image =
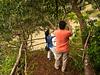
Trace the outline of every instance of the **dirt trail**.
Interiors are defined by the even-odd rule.
[[[56,70],[54,67],[54,60],[52,55],[52,60],[51,61],[47,60],[46,56],[46,52],[44,51],[35,51],[30,53],[29,52],[28,61],[28,70],[27,68],[28,75],[80,75],[79,72],[74,69],[69,65],[67,67],[67,71],[64,73],[63,74],[60,70]]]

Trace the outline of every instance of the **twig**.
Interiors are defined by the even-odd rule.
[[[47,19],[49,18],[46,16],[43,18],[48,22],[50,27],[54,30],[55,30],[55,28],[51,21]]]
[[[87,48],[88,41],[90,37],[90,31],[89,33],[84,45],[84,49],[83,53],[82,60],[84,60],[84,58],[86,51],[85,49]]]

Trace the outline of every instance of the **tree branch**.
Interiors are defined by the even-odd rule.
[[[19,49],[19,53],[17,57],[17,59],[11,71],[10,75],[16,75],[14,74],[19,63],[21,57],[21,53],[23,44],[22,43]]]

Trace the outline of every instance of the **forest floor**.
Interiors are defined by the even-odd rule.
[[[27,69],[28,75],[80,75],[80,72],[79,71],[74,68],[76,67],[73,67],[69,64],[67,64],[67,68],[66,72],[62,73],[60,69],[58,70],[57,71],[54,67],[54,59],[52,54],[52,60],[48,60],[46,57],[47,52],[45,51],[32,51],[34,52],[30,52],[28,56],[28,68]]]

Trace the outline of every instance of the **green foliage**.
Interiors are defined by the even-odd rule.
[[[16,41],[12,41],[16,38],[16,35],[20,35],[20,37],[21,39],[26,38],[28,39],[28,36],[33,33],[40,30],[41,29],[45,30],[44,29],[49,24],[47,20],[51,21],[55,26],[57,25],[58,21],[66,18],[67,17],[70,19],[75,20],[75,22],[78,22],[78,19],[75,13],[71,12],[72,10],[71,0],[70,1],[66,0],[0,0],[0,48],[0,75],[9,75],[10,72],[12,67],[15,62],[19,45],[19,41],[18,38],[16,43]],[[79,55],[81,56],[83,52],[79,51],[82,46],[81,41],[82,43],[79,27],[75,32],[74,38],[72,38],[71,45],[71,53],[70,53],[75,59],[72,63],[77,69],[81,69],[81,71],[83,67],[81,57],[79,57]],[[92,58],[94,59],[90,61],[94,62],[93,63],[95,68],[98,69],[99,63],[100,65],[100,61],[99,54],[100,56],[99,49],[99,44],[97,39],[100,39],[99,35],[99,27],[94,27],[95,29],[95,31],[93,31],[93,35],[91,39],[90,40],[89,52],[90,56],[91,60]],[[83,19],[87,20],[89,16],[90,15],[86,13],[82,13],[83,15]],[[22,64],[19,66],[24,66],[23,60],[23,58],[21,62]],[[15,46],[18,48],[11,48],[12,46],[15,47]],[[78,7],[82,1],[84,0],[80,1]],[[45,17],[48,17],[46,21],[45,18]],[[97,24],[100,25],[99,21]],[[96,2],[100,2],[97,0],[96,0]],[[87,1],[89,2],[91,0]],[[87,33],[87,32],[88,31],[84,32]],[[94,56],[95,54],[95,58]]]
[[[73,62],[72,60],[71,65],[76,66],[74,67],[82,72],[83,68],[82,55],[82,50],[81,52],[82,45],[81,40],[82,42],[80,31],[78,25],[75,30],[74,35],[71,40],[70,43],[70,55],[72,56]]]
[[[78,23],[78,19],[76,15],[74,14],[76,13],[70,12],[72,13],[68,13],[67,16],[69,19],[73,20],[77,23]]]
[[[92,25],[93,29],[92,32],[92,36],[90,37],[89,44],[89,50],[88,51],[90,52],[88,52],[92,63],[94,68],[95,69],[97,74],[100,73],[100,21],[96,21],[98,22],[94,23],[98,25]],[[93,22],[92,24],[94,24]]]
[[[5,49],[8,50],[8,52],[6,52],[5,50],[3,50],[1,52],[2,53],[2,56],[3,58],[0,60],[1,62],[0,62],[1,65],[0,65],[0,75],[9,75],[11,71],[12,68],[16,60],[16,57],[18,53],[18,51],[16,51],[16,49],[15,50],[14,49],[8,48],[8,49]],[[9,50],[10,49],[10,50]],[[10,51],[10,52],[9,51]],[[8,52],[9,52],[9,53]]]
[[[12,67],[15,61],[15,58],[12,54],[11,56],[7,56],[3,62],[1,69],[1,75],[6,75],[10,74]]]
[[[10,43],[7,42],[3,40],[0,40],[0,75],[9,75],[14,64],[15,63],[18,52],[19,46],[20,45],[18,41],[19,40],[15,41],[16,40],[10,41]],[[1,37],[1,39],[2,39],[2,38]]]
[[[1,6],[0,13],[0,32],[2,37],[6,39],[4,40],[10,41],[15,34],[13,33],[17,32],[15,33],[21,32],[19,33],[23,35],[23,32],[27,33],[28,32],[27,36],[28,35],[38,30],[40,26],[41,27],[44,27],[43,23],[44,24],[45,24],[43,20],[42,12],[40,12],[42,8],[40,8],[41,6],[41,1],[39,0],[31,3],[31,1],[17,0],[18,1],[10,0],[4,0],[0,1],[0,8]],[[33,4],[34,2],[35,6]],[[36,7],[37,5],[37,9]]]
[[[83,12],[83,18],[84,20],[88,20],[89,19],[89,15],[86,11],[84,14]]]
[[[90,0],[92,1],[88,0],[87,1],[91,4],[92,4],[94,9],[99,9],[100,11],[100,0]]]

